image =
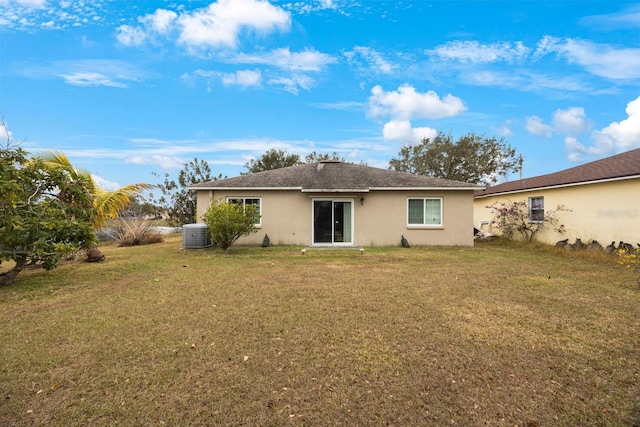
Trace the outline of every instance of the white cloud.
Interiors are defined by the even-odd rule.
[[[378,85],[373,87],[369,99],[369,115],[374,117],[379,116],[388,116],[394,119],[409,120],[412,118],[425,118],[434,119],[454,116],[462,113],[467,109],[461,99],[450,94],[445,96],[441,99],[434,91],[428,91],[424,93],[419,93],[412,85],[404,84],[399,87],[397,91],[385,91]]]
[[[187,47],[187,51],[191,54],[198,54],[209,49],[216,49],[235,48],[239,41],[240,34],[246,31],[253,31],[259,33],[266,34],[279,30],[284,31],[290,29],[291,19],[290,13],[264,0],[219,0],[212,2],[209,6],[191,11],[181,11],[177,12],[164,9],[157,9],[154,13],[145,15],[138,18],[139,26],[122,25],[116,29],[116,38],[120,44],[127,46],[138,46],[148,40],[157,41],[159,36],[169,37],[174,32],[177,36],[176,43]]]
[[[627,118],[619,122],[613,122],[601,130],[593,132],[593,137],[598,145],[602,144],[607,145],[611,144],[619,151],[624,151],[636,148],[640,148],[640,97],[628,103],[625,110],[628,116]]]
[[[281,48],[260,54],[247,54],[241,53],[233,56],[228,61],[232,63],[249,64],[260,64],[274,66],[287,71],[319,71],[327,65],[335,63],[336,59],[330,55],[326,54],[310,49],[306,49],[300,52],[291,52],[289,48]]]
[[[194,85],[199,78],[203,78],[207,81],[214,79],[220,75],[220,73],[213,71],[209,71],[201,69],[198,69],[191,73],[185,73],[180,76],[179,80],[182,82],[191,86]]]
[[[565,137],[565,149],[568,153],[567,156],[568,160],[575,162],[584,161],[584,154],[598,154],[596,153],[589,153],[587,149],[577,138],[573,137]]]
[[[313,80],[311,77],[304,75],[292,75],[294,76],[286,77],[274,78],[269,80],[269,84],[280,86],[282,86],[286,91],[296,95],[299,93],[299,89],[309,90],[313,84]]]
[[[233,85],[238,86],[244,87],[259,86],[261,85],[262,77],[260,71],[254,70],[240,70],[233,73],[221,73],[220,76],[223,84],[229,86]]]
[[[640,48],[634,48],[616,49],[608,45],[592,43],[587,41],[568,38],[562,39],[549,36],[545,36],[538,44],[535,56],[541,56],[552,53],[564,58],[570,63],[575,63],[583,67],[592,74],[611,79],[633,79],[640,78]]]
[[[119,44],[126,46],[140,46],[145,42],[147,37],[145,32],[141,28],[134,27],[127,25],[122,25],[116,29],[116,34],[115,36]]]
[[[11,6],[12,5],[22,6],[28,8],[43,8],[46,6],[47,0],[0,0],[0,5],[7,5]]]
[[[600,15],[593,15],[582,18],[580,22],[584,25],[590,26],[592,30],[599,31],[613,30],[629,28],[636,30],[640,19],[640,4],[636,3],[627,7],[625,10],[615,13]]]
[[[386,140],[413,140],[411,124],[409,120],[392,120],[384,124],[383,131],[383,138]]]
[[[531,116],[526,118],[525,129],[532,134],[549,138],[552,136],[553,131],[552,127],[543,123],[543,119],[537,116]]]
[[[336,102],[320,103],[316,103],[310,104],[318,108],[330,110],[355,111],[361,111],[365,106],[365,104],[361,102],[353,101],[340,101]]]
[[[501,126],[496,128],[497,133],[501,136],[504,137],[508,137],[513,136],[513,132],[509,126],[512,122],[508,120],[505,124]]]
[[[459,75],[461,81],[466,84],[478,86],[493,86],[527,92],[535,92],[549,89],[553,91],[561,93],[572,92],[587,92],[592,93],[595,91],[592,85],[580,76],[568,75],[548,74],[535,72],[525,68],[512,68],[507,71],[489,70],[476,69],[478,67],[472,67],[469,69],[463,70]]]
[[[333,0],[321,0],[317,1],[310,2],[300,1],[296,1],[293,3],[289,3],[282,5],[287,9],[292,10],[296,13],[301,14],[308,14],[319,11],[328,9],[335,10],[337,9],[337,6]]]
[[[627,118],[617,122],[613,122],[602,129],[591,131],[588,136],[592,142],[590,146],[582,142],[577,138],[578,135],[588,130],[590,126],[583,108],[577,107],[572,107],[565,110],[560,109],[555,111],[552,116],[552,126],[544,124],[541,118],[534,116],[527,118],[526,127],[530,133],[547,137],[551,137],[554,132],[565,135],[565,149],[568,153],[568,158],[573,161],[584,160],[585,156],[602,156],[617,152],[621,152],[640,147],[640,96],[628,103],[625,110]]]
[[[571,107],[565,110],[559,109],[553,113],[552,126],[555,131],[560,134],[571,135],[576,136],[586,130],[587,126],[585,119],[585,112],[583,108],[579,107]]]
[[[100,14],[105,13],[104,0],[94,0],[88,1],[84,0],[62,1],[34,0],[0,0],[0,27],[7,28],[18,31],[57,30],[90,25],[94,25],[105,18]]]
[[[180,34],[178,42],[193,48],[204,48],[209,47],[218,48],[222,47],[233,48],[237,46],[239,33],[244,29],[254,30],[260,32],[266,33],[276,30],[287,30],[291,24],[290,14],[282,9],[262,0],[218,0],[207,7],[191,13],[184,13],[177,17],[177,22],[180,27]]]
[[[587,130],[589,126],[586,119],[584,108],[580,107],[570,107],[565,110],[558,109],[552,113],[551,125],[545,124],[541,117],[535,116],[531,116],[526,118],[525,126],[528,132],[532,134],[549,138],[555,133],[563,135],[576,136]]]
[[[172,30],[174,22],[178,16],[176,12],[163,9],[157,9],[154,13],[144,16],[138,20],[145,25],[145,27],[160,34],[166,34]]]
[[[524,72],[520,75],[526,79],[526,84],[523,85],[526,90],[530,90],[549,89],[563,93],[571,91],[580,92],[593,92],[593,89],[591,85],[579,76],[568,75],[570,76],[544,74],[528,72]]]
[[[78,86],[100,86],[117,87],[122,88],[127,87],[127,83],[140,81],[146,74],[146,73],[123,61],[115,60],[96,60],[86,59],[88,60],[58,61],[48,64],[35,66],[22,64],[13,71],[18,75],[29,78],[36,79],[49,79],[56,76],[64,79],[67,84]]]
[[[136,27],[128,25],[122,25],[117,28],[115,36],[117,41],[122,45],[130,47],[140,46],[149,40],[155,40],[156,36],[161,35],[168,35],[172,30],[176,28],[175,23],[178,16],[176,12],[171,11],[164,9],[157,9],[154,13],[139,17],[138,20],[142,25],[142,27]]]
[[[405,143],[415,143],[420,141],[424,138],[433,138],[438,134],[437,130],[427,127],[421,127],[413,128],[409,120],[392,120],[384,124],[383,131],[383,138],[386,140],[394,140],[401,141]]]
[[[398,65],[391,63],[384,59],[380,53],[370,47],[360,46],[355,46],[352,50],[344,52],[344,55],[351,64],[358,65],[358,59],[362,59],[367,64],[367,68],[377,73],[385,74],[389,74],[398,68]]]
[[[336,62],[335,58],[329,55],[310,49],[306,49],[300,52],[292,52],[287,48],[280,48],[265,53],[255,54],[250,54],[240,53],[228,58],[226,62],[241,64],[257,64],[275,67],[285,72],[288,75],[277,75],[270,77],[266,82],[271,85],[282,86],[288,92],[297,95],[300,89],[309,90],[312,86],[314,82],[313,78],[302,72],[319,72],[326,66]]]
[[[453,41],[437,47],[434,49],[424,51],[426,54],[437,57],[438,60],[444,60],[457,61],[467,63],[484,63],[521,61],[529,55],[530,49],[524,46],[523,42],[517,42],[513,43],[508,42],[489,44],[482,44],[477,41]]]
[[[75,86],[105,86],[123,88],[128,87],[123,83],[115,80],[109,76],[96,72],[87,72],[89,71],[82,72],[81,71],[68,74],[63,73],[58,75],[64,79],[66,83]]]
[[[8,130],[8,126],[4,120],[0,121],[0,145],[3,146],[7,146],[13,140],[13,136],[12,132]]]
[[[575,137],[571,136],[567,136],[565,139],[565,149],[568,153],[567,156],[570,161],[583,161],[588,157],[600,157],[611,154],[615,151],[615,142],[608,138],[595,139],[593,145],[589,146],[582,143]]]
[[[336,8],[336,6],[333,0],[320,0],[321,7],[322,7],[325,9],[331,9]]]
[[[527,83],[527,78],[518,73],[516,69],[509,72],[494,71],[486,70],[478,70],[476,69],[462,74],[461,76],[465,83],[478,86],[495,86],[513,88],[523,88]]]
[[[99,187],[106,190],[111,191],[117,190],[117,189],[121,187],[118,183],[111,181],[105,179],[97,175],[92,174],[92,178],[95,184]]]
[[[372,117],[387,117],[391,119],[383,126],[383,139],[388,140],[398,140],[406,142],[416,142],[426,137],[434,137],[437,133],[434,129],[427,127],[412,128],[411,119],[420,118],[434,119],[454,116],[467,110],[461,99],[451,95],[447,95],[441,99],[435,92],[429,91],[422,93],[417,92],[414,87],[404,83],[395,91],[385,91],[378,85],[372,88],[369,103],[368,115]]]
[[[275,67],[279,70],[268,69],[264,70],[240,70],[233,73],[224,73],[199,69],[192,73],[181,75],[180,80],[188,84],[193,84],[197,78],[203,78],[209,82],[219,79],[227,86],[234,85],[246,87],[252,86],[257,87],[262,85],[263,81],[272,86],[280,86],[290,93],[297,95],[300,90],[308,90],[314,85],[314,79],[303,72],[319,72],[325,65],[335,62],[335,58],[325,54],[309,49],[298,53],[292,53],[287,47],[260,54],[236,54],[225,59],[226,63],[243,64],[257,64]]]
[[[165,170],[172,169],[179,169],[183,167],[185,162],[177,157],[162,155],[135,155],[125,159],[125,163],[131,164],[142,165],[156,165],[160,167]]]
[[[210,84],[215,81],[220,81],[226,86],[257,87],[261,86],[264,80],[263,73],[259,70],[240,70],[233,73],[225,73],[216,71],[199,69],[191,73],[183,74],[179,79],[186,84],[193,85],[199,79],[203,79],[207,84],[207,90],[211,90]],[[286,91],[296,95],[302,90],[308,90],[314,85],[314,80],[308,75],[297,73],[291,75],[270,77],[266,79],[266,85],[282,87]]]
[[[190,74],[184,74],[180,76],[180,80],[188,84],[193,84],[197,78],[203,78],[208,84],[214,81],[219,81],[226,86],[240,86],[244,88],[255,87],[261,86],[263,82],[263,73],[259,70],[240,70],[233,73],[223,73],[216,71],[209,71],[199,69]],[[293,75],[283,77],[281,76],[268,78],[266,84],[273,86],[281,86],[288,92],[297,95],[301,89],[308,90],[313,86],[314,80],[307,75],[294,73]]]
[[[588,129],[588,125],[585,112],[582,107],[571,107],[567,109],[558,109],[552,113],[552,125],[546,125],[541,117],[535,115],[526,118],[525,128],[532,134],[549,138],[555,133],[570,136],[577,136]]]

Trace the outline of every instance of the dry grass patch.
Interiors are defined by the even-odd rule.
[[[11,287],[0,290],[0,423],[8,425],[401,425],[630,425],[640,422],[640,341],[638,337],[640,291],[623,269],[605,258],[597,261],[537,248],[482,244],[474,248],[367,248],[363,256],[357,251],[309,251],[302,256],[298,248],[232,248],[232,256],[213,249],[184,251],[178,236],[157,245],[131,248],[101,247],[108,260],[99,264],[69,263],[52,272],[29,271]]]

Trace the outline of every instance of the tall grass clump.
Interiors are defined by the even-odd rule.
[[[130,219],[118,218],[110,224],[111,234],[115,239],[120,247],[144,245],[163,242],[163,238],[160,233],[154,231],[151,223],[144,219]]]

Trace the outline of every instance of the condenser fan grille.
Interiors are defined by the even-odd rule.
[[[183,227],[183,247],[186,249],[195,249],[204,248],[212,246],[212,242],[208,228],[205,224],[185,224]]]

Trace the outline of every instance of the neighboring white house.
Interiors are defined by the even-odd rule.
[[[422,176],[338,161],[323,161],[318,163],[300,165],[196,184],[189,188],[197,191],[197,217],[200,221],[207,208],[216,200],[232,201],[237,203],[257,205],[261,216],[255,221],[259,232],[240,239],[239,244],[261,244],[266,233],[272,244],[329,247],[372,246],[398,246],[404,236],[411,245],[473,245],[473,191],[480,187],[473,184]]]
[[[543,216],[546,210],[553,209],[558,205],[564,205],[571,212],[561,212],[559,217],[566,230],[564,234],[557,233],[550,229],[545,230],[538,236],[538,240],[550,244],[568,238],[572,241],[579,237],[582,241],[596,240],[605,246],[612,242],[640,243],[640,148],[555,173],[503,183],[474,193],[474,226],[484,231],[490,231],[492,218],[489,206],[496,202],[509,201],[524,201],[528,203],[531,222]]]

